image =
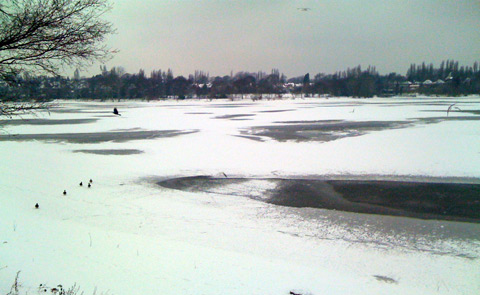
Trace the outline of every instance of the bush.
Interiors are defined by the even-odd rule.
[[[68,295],[82,295],[85,293],[82,291],[80,291],[80,287],[75,284],[69,288],[68,289],[64,289],[62,285],[60,285],[60,284],[55,287],[50,287],[45,284],[40,284],[38,288],[38,294],[45,294]],[[10,292],[5,295],[20,295],[21,285],[19,282],[19,277],[20,271],[18,271],[15,278],[14,282],[12,285]],[[94,295],[96,294],[96,291],[94,291]],[[27,292],[23,293],[27,295]]]

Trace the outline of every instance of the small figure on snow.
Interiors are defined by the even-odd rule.
[[[39,209],[39,204],[37,202],[35,205],[36,210],[37,209]]]
[[[83,186],[83,182],[80,182],[79,185],[82,186]]]
[[[65,189],[63,192],[63,195],[67,195],[67,193]]]
[[[88,188],[92,187],[91,186],[91,183],[88,183]]]
[[[119,112],[118,112],[117,108],[114,108],[113,110],[113,114],[120,116]]]
[[[93,183],[93,180],[91,179],[90,178],[89,183]]]

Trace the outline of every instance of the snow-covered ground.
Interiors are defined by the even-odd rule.
[[[281,207],[236,195],[237,190],[250,190],[259,197],[273,185],[265,178],[337,178],[348,177],[414,179],[419,177],[478,183],[480,178],[480,97],[462,98],[399,98],[362,100],[343,98],[270,101],[240,101],[90,102],[59,101],[50,111],[3,122],[0,148],[0,294],[7,294],[18,270],[23,293],[37,294],[39,284],[70,286],[77,283],[85,293],[132,294],[287,294],[291,291],[303,294],[480,294],[480,224],[417,219],[350,213],[319,209]],[[220,176],[224,173],[230,176],[254,178],[248,185],[210,193],[172,190],[155,185],[158,180],[183,176],[206,175]],[[351,127],[347,130],[287,129],[294,126],[318,123],[382,122],[364,129]],[[266,132],[271,126],[279,126],[298,139]],[[112,115],[113,107],[117,107],[122,116]],[[454,103],[456,107],[447,115],[447,108]],[[91,188],[85,187],[90,178],[94,181]]]

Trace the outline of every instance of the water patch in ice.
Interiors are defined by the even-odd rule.
[[[77,153],[83,153],[101,155],[129,155],[140,154],[144,153],[144,151],[136,149],[78,149],[80,150],[75,150],[72,152]]]
[[[311,123],[298,123],[302,121],[292,121],[284,125],[260,126],[256,126],[245,130],[241,130],[241,134],[245,136],[252,136],[272,139],[280,142],[289,141],[295,141],[299,142],[306,141],[311,141],[326,142],[348,137],[363,135],[373,131],[378,131],[388,129],[395,129],[413,126],[413,122],[409,121],[362,121],[358,122],[338,120],[327,120],[323,121],[314,121]]]
[[[99,120],[97,119],[12,119],[8,120],[0,120],[0,126],[9,125],[15,126],[22,125],[67,125],[82,124],[93,123]]]
[[[230,120],[242,118],[255,116],[255,114],[230,114],[232,115],[227,115],[217,116],[213,118],[216,119],[232,119]]]
[[[450,190],[442,186],[434,188],[439,184],[431,179],[425,182],[377,181],[351,180],[264,178],[260,179],[238,178],[226,178],[203,176],[194,176],[169,179],[159,179],[155,182],[162,187],[192,192],[201,192],[209,194],[243,197],[278,206],[266,206],[257,213],[260,218],[271,219],[282,229],[277,232],[292,236],[325,240],[343,240],[349,243],[372,246],[381,249],[401,248],[406,250],[444,256],[444,255],[474,260],[480,258],[480,251],[471,244],[478,244],[480,235],[480,213],[478,201],[478,191],[480,184],[464,186],[458,183],[451,183],[449,179],[444,183],[447,187],[452,184]],[[428,214],[435,200],[442,197],[443,190],[451,203],[437,205],[452,208],[474,208],[465,214],[476,214],[476,218],[458,216],[457,212],[450,212],[451,216],[439,214]],[[456,219],[470,222],[448,222],[444,220]],[[467,189],[472,187],[475,191],[469,193]],[[462,196],[451,196],[458,193]],[[424,210],[426,214],[420,213]]]
[[[284,124],[325,124],[330,124],[344,122],[346,121],[342,120],[300,120],[298,121],[276,121],[273,123]]]
[[[198,132],[197,130],[182,131],[178,130],[152,130],[150,131],[138,131],[116,132],[77,133],[64,133],[42,134],[18,134],[0,135],[0,141],[27,141],[36,140],[48,142],[65,142],[82,144],[87,143],[116,142],[126,142],[134,140],[139,140],[163,138],[173,137]]]
[[[264,142],[265,141],[262,137],[258,136],[245,135],[245,134],[243,135],[233,135],[236,137],[244,138],[260,142]]]
[[[411,217],[426,219],[449,220],[473,222],[480,223],[480,183],[452,183],[358,180],[287,179],[275,178],[260,179],[242,178],[219,178],[204,176],[195,176],[171,179],[158,182],[159,186],[182,190],[240,196],[262,201],[272,204],[290,207],[330,209],[362,213]]]
[[[48,110],[51,113],[70,114],[105,114],[112,113],[112,111],[108,110],[89,110],[78,108],[71,108],[67,109],[59,108],[53,108]]]
[[[446,117],[430,117],[416,118],[412,119],[418,122],[428,124],[434,124],[446,121],[480,121],[480,116],[462,116],[464,117],[458,116],[452,116]]]
[[[282,110],[270,110],[258,111],[258,113],[277,113],[286,112],[295,111],[295,109],[286,109]]]
[[[238,108],[243,107],[255,105],[252,103],[247,103],[237,104],[231,103],[233,104],[219,104],[205,105],[202,107],[207,108]]]
[[[480,110],[457,110],[454,112],[467,113],[468,113],[476,115],[480,115]]]

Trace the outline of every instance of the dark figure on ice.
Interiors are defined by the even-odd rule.
[[[91,186],[91,183],[88,183],[88,188],[92,187]]]
[[[120,115],[118,111],[117,108],[114,108],[113,113],[113,114],[121,116]]]
[[[66,195],[67,194],[66,190],[64,190],[63,195]]]
[[[37,202],[35,205],[36,210],[37,209],[39,208],[39,204]]]
[[[93,183],[93,180],[91,179],[88,181],[91,183]]]
[[[83,186],[83,182],[80,182],[79,185],[82,186]]]

